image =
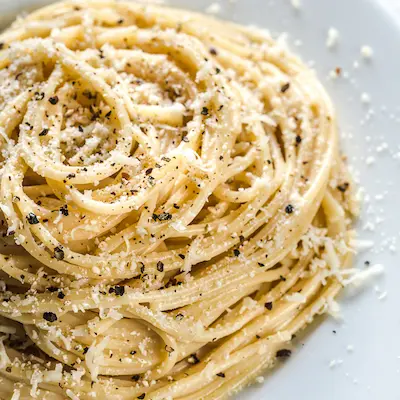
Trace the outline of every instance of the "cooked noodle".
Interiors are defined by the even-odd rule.
[[[0,356],[0,397],[6,399],[220,399],[233,394],[291,352],[291,340],[295,334],[336,304],[333,300],[342,287],[351,261],[352,216],[358,212],[354,190],[338,148],[338,136],[333,105],[314,73],[288,50],[281,40],[274,41],[268,33],[176,9],[103,1],[57,3],[16,21],[0,38],[0,109],[2,245],[1,249]]]

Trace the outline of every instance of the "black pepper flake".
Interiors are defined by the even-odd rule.
[[[56,247],[54,250],[54,257],[58,260],[60,261],[63,260],[65,255],[64,252],[61,247]]]
[[[105,117],[108,119],[111,115],[112,111],[111,110],[105,114]]]
[[[54,96],[49,98],[49,101],[52,105],[56,105],[58,102],[59,101],[58,96]]]
[[[66,179],[71,179],[75,177],[76,175],[73,173],[69,174],[66,176]]]
[[[80,133],[84,132],[83,128],[80,124],[78,127],[79,132],[82,132]]]
[[[182,139],[182,141],[188,143],[189,141],[188,137],[187,136],[183,136]]]
[[[37,101],[43,100],[44,96],[45,96],[44,92],[35,92],[34,95],[34,99]]]
[[[174,203],[173,206],[175,209],[180,209],[180,205],[179,207],[178,205]]]
[[[140,377],[140,375],[133,375],[132,378],[132,380],[137,381],[135,382],[139,381]]]
[[[219,74],[221,72],[220,68],[216,67],[216,74]]]
[[[54,322],[58,320],[56,319],[58,319],[56,314],[52,312],[45,312],[43,313],[43,317],[46,321],[50,322]]]
[[[281,88],[281,93],[285,93],[290,87],[290,83],[288,83],[284,84]]]
[[[285,211],[288,215],[289,214],[293,213],[294,209],[294,207],[290,204],[286,206]]]
[[[179,257],[184,260],[185,259],[185,255],[181,254],[178,254]]]
[[[57,297],[60,299],[64,299],[65,298],[65,294],[61,291],[57,294]]]
[[[165,347],[165,351],[169,353],[171,353],[175,351],[171,346],[166,345]]]
[[[109,292],[110,294],[115,293],[115,295],[119,296],[123,296],[125,292],[125,288],[124,286],[116,285],[115,287],[111,287],[109,290]]]
[[[348,188],[349,186],[349,184],[350,183],[346,182],[342,184],[337,186],[337,189],[340,191],[344,193]]]
[[[131,350],[133,351],[130,351],[130,355],[135,355],[137,352],[135,350]]]
[[[160,260],[159,262],[158,260],[157,265],[156,267],[159,272],[163,272],[164,270],[164,265]]]
[[[12,368],[9,366],[7,367],[6,368],[6,372],[11,373],[12,372]]]
[[[67,216],[69,215],[68,206],[69,205],[65,205],[61,207],[60,207],[59,211],[62,215]]]
[[[32,212],[30,212],[26,217],[29,223],[29,224],[33,225],[35,224],[39,224],[39,221],[36,215]]]
[[[240,251],[238,249],[234,249],[234,251],[233,251],[235,256],[238,257],[240,255]]]
[[[209,50],[210,54],[216,56],[218,54],[216,49],[213,47],[212,46]]]
[[[175,319],[179,321],[183,320],[184,316],[184,315],[180,313],[176,315],[175,318]]]
[[[39,134],[39,136],[46,136],[48,134],[49,130],[50,129],[44,128]]]
[[[161,221],[166,221],[172,219],[172,215],[170,214],[171,213],[166,212],[162,213],[158,215],[158,219]]]
[[[171,160],[171,159],[167,157],[163,157],[160,159],[166,162],[170,162]]]
[[[287,358],[291,356],[292,351],[288,349],[280,349],[282,350],[278,350],[276,354],[276,357],[281,358]]]
[[[265,308],[269,309],[267,310],[272,310],[273,306],[273,303],[271,302],[266,302],[265,304]]]
[[[284,282],[286,281],[286,278],[284,276],[280,275],[280,280]]]
[[[216,374],[218,377],[225,378],[225,374],[222,372]]]
[[[47,290],[52,293],[58,291],[58,288],[53,286],[49,287],[48,286]]]
[[[154,168],[148,168],[145,172],[146,175],[150,175],[152,173],[153,169]]]
[[[296,138],[296,143],[299,144],[300,144],[302,140],[301,136],[297,135]]]
[[[90,100],[92,100],[96,98],[96,94],[92,94],[89,90],[84,90],[82,93],[82,95],[89,99]]]
[[[189,362],[187,363],[194,365],[199,363],[200,361],[196,354],[191,354],[187,361]]]
[[[371,265],[370,264],[370,260],[369,262],[368,260],[363,263],[367,266]]]
[[[90,110],[92,114],[91,121],[94,121],[100,117],[101,113],[101,111],[100,110],[96,111],[94,109],[91,105],[90,107]]]
[[[145,398],[145,393],[141,394],[141,395],[136,398],[141,400]]]
[[[89,348],[87,347],[86,346],[83,350],[83,355],[84,355],[88,352]]]
[[[260,267],[264,267],[266,265],[260,262],[258,262],[258,264]]]
[[[207,116],[209,112],[208,108],[207,107],[203,107],[201,113],[202,115]]]

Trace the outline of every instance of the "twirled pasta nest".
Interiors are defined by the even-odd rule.
[[[341,287],[351,258],[351,216],[358,212],[353,187],[338,150],[335,117],[331,102],[315,75],[280,42],[272,39],[268,33],[178,10],[124,3],[94,1],[58,3],[17,21],[0,36],[0,106],[2,243],[1,266],[2,287],[1,320],[0,396],[16,399],[107,399],[219,399],[237,391],[281,357],[289,356],[292,336],[330,307]]]

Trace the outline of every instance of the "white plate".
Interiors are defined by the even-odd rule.
[[[343,316],[342,322],[327,318],[308,332],[307,337],[300,338],[298,349],[284,367],[274,370],[262,385],[256,385],[237,396],[243,400],[270,399],[290,400],[295,399],[320,400],[353,400],[400,399],[399,379],[400,375],[400,292],[399,287],[400,277],[396,241],[400,241],[400,191],[396,189],[400,183],[400,104],[398,100],[400,91],[400,59],[399,55],[400,25],[385,9],[372,0],[302,0],[301,10],[294,10],[289,0],[221,0],[220,17],[246,24],[255,24],[275,32],[288,32],[290,43],[300,39],[303,45],[291,47],[306,60],[314,60],[317,72],[333,97],[338,111],[345,151],[371,201],[364,205],[364,212],[359,224],[360,237],[374,241],[374,248],[359,255],[356,266],[364,269],[364,261],[385,265],[385,276],[374,277],[370,285],[355,293],[342,295]],[[27,10],[27,6],[47,2],[23,0],[18,1],[0,0],[0,20],[17,11]],[[207,0],[171,0],[169,4],[204,11],[212,1]],[[335,49],[328,50],[325,43],[329,26],[339,30],[339,43]],[[367,63],[360,55],[361,45],[370,45],[374,51],[373,59]],[[331,81],[327,79],[328,72],[339,66],[348,77]],[[371,105],[361,103],[362,92],[371,96]],[[371,232],[365,229],[366,224],[375,226]],[[359,62],[359,68],[354,70],[353,61]],[[365,163],[368,157],[372,164]]]

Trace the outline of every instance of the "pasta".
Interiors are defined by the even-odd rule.
[[[0,118],[1,168],[0,205],[2,216],[0,331],[0,397],[6,399],[222,399],[235,393],[291,353],[291,340],[318,315],[336,309],[335,298],[351,272],[353,230],[352,219],[358,212],[357,196],[339,149],[335,113],[330,99],[313,72],[291,53],[281,39],[275,40],[266,32],[180,10],[132,3],[96,1],[56,3],[18,20],[0,36]]]

